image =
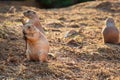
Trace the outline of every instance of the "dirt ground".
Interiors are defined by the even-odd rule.
[[[101,33],[102,28],[105,26],[105,22],[106,18],[111,17],[115,18],[116,25],[119,30],[120,26],[120,1],[112,2],[92,1],[94,2],[89,2],[77,4],[73,6],[59,9],[39,9],[34,7],[20,6],[14,5],[16,10],[15,11],[10,13],[8,10],[10,9],[11,5],[3,5],[0,9],[0,80],[120,80],[120,47],[119,45],[109,44],[103,44],[103,41]],[[23,16],[22,13],[26,10],[33,10],[37,12],[40,18],[41,23],[42,25],[45,29],[46,35],[49,41],[50,45],[50,53],[54,54],[56,57],[54,60],[52,57],[50,58],[48,63],[39,64],[39,62],[35,62],[29,61],[26,59],[25,52],[25,42],[23,39],[21,24],[18,19],[19,19]],[[78,34],[65,38],[64,37],[67,31],[71,31],[69,30],[74,30],[78,32]]]

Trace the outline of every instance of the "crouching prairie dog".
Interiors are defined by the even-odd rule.
[[[41,32],[44,34],[45,34],[44,30],[41,24],[40,23],[39,17],[38,16],[36,12],[30,10],[26,10],[28,11],[23,12],[23,15],[29,19],[28,22],[29,23],[31,23],[35,25],[40,31]]]
[[[27,42],[26,57],[27,55],[28,60],[33,60],[43,62],[47,61],[47,57],[49,52],[49,44],[47,39],[44,35],[44,34],[40,32],[38,28],[37,28],[32,24],[28,23],[24,25],[23,26],[23,31],[24,31]]]
[[[106,25],[103,29],[102,32],[104,43],[109,43],[118,44],[119,40],[119,30],[116,28],[115,23],[113,18],[108,18],[106,21]]]

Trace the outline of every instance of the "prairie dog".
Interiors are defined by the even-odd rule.
[[[47,39],[44,35],[44,34],[40,32],[38,28],[37,28],[32,24],[28,23],[23,26],[23,31],[24,31],[27,42],[26,57],[27,55],[28,60],[33,60],[42,62],[47,61],[47,57],[49,52],[49,44]]]
[[[119,41],[119,30],[116,28],[115,23],[113,18],[108,18],[106,21],[106,26],[103,28],[102,33],[104,41],[104,43],[112,43],[117,44]]]
[[[44,34],[45,34],[44,30],[41,24],[40,23],[39,17],[38,16],[36,12],[29,10],[24,12],[23,11],[23,15],[29,19],[28,22],[29,23],[34,24],[40,31],[41,32]]]

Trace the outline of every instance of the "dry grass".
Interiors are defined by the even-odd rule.
[[[52,9],[48,10],[35,8],[36,7],[15,6],[17,10],[14,14],[10,13],[5,13],[8,8],[9,7],[3,6],[0,10],[0,16],[2,16],[2,19],[0,21],[1,25],[0,26],[0,73],[0,79],[17,80],[20,79],[24,80],[28,79],[33,80],[84,80],[120,80],[120,49],[119,45],[109,44],[103,44],[102,35],[101,36],[101,31],[105,24],[104,22],[107,17],[113,17],[116,21],[116,22],[118,29],[120,25],[119,22],[119,16],[120,14],[114,11],[109,11],[108,6],[105,11],[97,8],[102,8],[106,5],[100,5],[103,3],[100,1],[96,1],[94,2],[90,2],[78,4],[77,5],[66,8],[58,9]],[[41,23],[44,27],[46,32],[46,35],[50,43],[51,48],[50,52],[56,55],[57,59],[52,59],[50,58],[48,63],[39,64],[39,62],[35,62],[29,61],[26,59],[25,52],[25,43],[22,37],[22,31],[20,26],[22,25],[18,20],[22,15],[23,10],[24,11],[28,9],[29,9],[37,11],[39,15]],[[79,33],[68,38],[64,38],[66,32],[71,30],[75,30]],[[4,8],[4,12],[2,14],[2,8]],[[114,2],[113,5],[110,9],[114,8]]]

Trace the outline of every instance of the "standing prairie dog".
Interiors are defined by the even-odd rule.
[[[44,34],[45,34],[44,30],[41,24],[40,25],[40,21],[38,15],[37,16],[36,12],[29,10],[24,12],[23,11],[23,15],[29,19],[28,23],[31,23],[35,25],[40,31],[41,32]]]
[[[104,43],[112,43],[117,44],[119,41],[119,30],[116,28],[115,23],[113,19],[114,18],[108,18],[106,21],[106,25],[104,29],[103,27],[102,33],[104,41]]]
[[[33,60],[42,62],[47,61],[47,57],[49,52],[49,44],[47,39],[44,35],[44,34],[40,32],[38,28],[36,28],[33,24],[27,23],[24,25],[23,26],[23,31],[24,31],[27,42],[27,44],[26,55],[29,60]]]

